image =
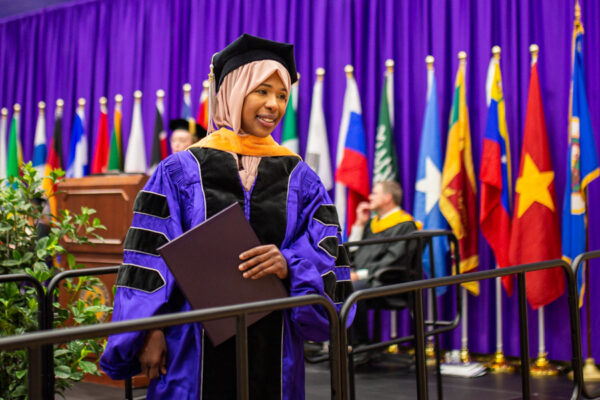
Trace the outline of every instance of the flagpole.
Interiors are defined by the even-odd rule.
[[[467,292],[465,288],[461,286],[460,290],[462,291],[462,312],[463,318],[461,328],[461,342],[460,359],[462,363],[466,364],[470,363],[471,359],[469,354],[468,345],[468,305]],[[467,55],[465,51],[460,51],[458,54],[459,64],[465,64],[466,62]],[[457,267],[460,272],[460,265],[457,265]]]
[[[583,265],[584,271],[584,284],[585,290],[584,294],[585,298],[586,316],[587,355],[584,364],[583,372],[584,380],[587,382],[595,382],[600,381],[600,371],[596,366],[595,361],[592,355],[592,336],[591,321],[590,278],[588,265],[588,261],[586,260]],[[585,246],[586,252],[589,251],[588,218],[588,192],[586,187],[584,195],[586,207],[585,208],[584,220],[585,224],[585,235],[586,241]],[[579,10],[579,4],[577,1],[576,6],[576,17]]]
[[[433,335],[427,337],[426,354],[429,361],[428,362],[432,364],[435,363],[435,354],[434,339]],[[434,289],[428,289],[429,295],[428,318],[431,322],[434,319],[433,310],[435,299]],[[428,55],[425,59],[427,66],[427,72],[431,71],[434,67],[434,63],[435,59],[432,55]],[[430,331],[435,329],[434,325],[427,327]]]
[[[496,294],[495,292],[496,310],[496,351],[493,359],[487,366],[492,372],[499,373],[511,373],[515,370],[514,366],[507,363],[505,357],[503,350],[503,319],[502,296],[502,278],[499,277],[495,279],[495,286]],[[496,63],[500,62],[501,47],[493,45],[492,50],[493,57]],[[491,96],[491,91],[487,94]],[[495,268],[500,268],[497,264]],[[510,195],[510,189],[509,191],[509,197]],[[508,179],[510,180],[510,175]]]
[[[543,306],[538,309],[538,356],[531,368],[531,374],[539,376],[542,375],[555,375],[559,372],[548,362],[545,346],[545,331],[544,310]],[[538,58],[539,46],[536,44],[531,44],[529,48],[531,55],[531,64],[532,66],[537,63]]]
[[[531,368],[531,374],[537,376],[553,376],[558,375],[559,372],[557,368],[552,365],[547,358],[547,353],[545,343],[545,324],[544,311],[545,307],[541,306],[538,310],[538,339],[539,343],[538,348],[538,356]]]
[[[463,287],[459,288],[462,292],[462,311],[463,319],[461,327],[461,343],[460,358],[462,363],[467,364],[471,362],[471,360],[468,348],[468,301],[467,297],[468,295],[467,290]]]
[[[398,334],[397,329],[397,314],[396,310],[390,310],[390,336],[392,339],[396,338]],[[391,59],[386,59],[385,63],[386,71],[386,75],[388,74],[392,77],[394,70],[394,61]],[[391,353],[398,353],[398,346],[397,344],[391,346],[387,349]],[[383,89],[387,91],[387,86]]]

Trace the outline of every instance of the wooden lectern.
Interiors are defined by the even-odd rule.
[[[80,178],[74,178],[66,179],[58,185],[57,196],[58,209],[67,209],[75,213],[79,213],[82,206],[95,209],[97,213],[92,216],[97,217],[107,229],[98,231],[99,235],[103,237],[104,241],[92,238],[93,245],[77,245],[70,243],[65,243],[66,250],[73,255],[77,263],[90,267],[112,266],[121,264],[123,259],[123,244],[133,216],[133,205],[138,192],[142,189],[149,177],[141,174],[130,175],[120,174],[118,175],[99,175]],[[104,275],[99,277],[101,284],[92,295],[100,296],[106,305],[113,306],[113,289],[116,279],[116,275]],[[86,375],[85,380],[100,383],[118,386],[122,386],[124,381],[113,381],[103,373],[101,377]],[[134,386],[143,386],[143,382],[134,381]]]

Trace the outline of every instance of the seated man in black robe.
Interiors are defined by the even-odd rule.
[[[394,237],[406,235],[422,227],[421,223],[414,220],[412,216],[400,208],[402,197],[402,189],[396,181],[385,181],[375,184],[367,202],[360,203],[357,208],[357,216],[348,241]],[[378,272],[387,267],[409,268],[408,262],[413,258],[407,240],[388,243],[359,246],[350,249],[353,269],[351,276],[355,290],[359,290],[379,286],[383,284],[378,278]],[[352,330],[353,343],[369,343],[367,308],[364,301],[359,301]]]

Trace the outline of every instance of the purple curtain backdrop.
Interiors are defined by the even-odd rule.
[[[460,49],[468,52],[467,89],[475,169],[478,174],[486,118],[485,79],[492,45],[501,45],[507,120],[516,179],[525,116],[530,68],[529,44],[536,43],[540,46],[539,69],[547,127],[556,179],[558,207],[561,211],[565,177],[572,27],[574,0],[521,1],[511,0],[421,0],[417,1],[371,0],[284,1],[278,0],[90,0],[75,2],[0,21],[0,106],[8,107],[10,116],[14,102],[23,105],[21,135],[25,160],[31,159],[38,101],[47,101],[47,133],[50,137],[56,98],[65,100],[64,155],[68,154],[69,136],[77,98],[86,97],[86,123],[90,153],[95,143],[99,113],[98,98],[106,95],[111,116],[116,93],[123,93],[123,126],[125,147],[129,136],[134,90],[143,90],[143,119],[148,156],[151,150],[155,92],[163,88],[166,93],[165,113],[168,119],[181,115],[183,83],[192,83],[192,107],[195,113],[211,55],[244,32],[295,44],[300,81],[299,112],[300,149],[305,148],[315,68],[325,67],[324,104],[332,160],[334,160],[345,85],[344,65],[353,64],[361,96],[371,166],[385,59],[395,60],[395,131],[406,210],[412,210],[418,149],[426,96],[425,55],[432,54],[435,58],[441,121],[447,121]],[[582,0],[587,90],[596,142],[600,139],[600,5],[597,1]],[[494,283],[482,282],[482,295],[469,299],[469,347],[472,352],[495,352]],[[569,326],[565,296],[546,308],[547,347],[550,359],[570,359]],[[519,352],[516,298],[504,298],[504,327],[505,353],[516,356]],[[590,186],[590,249],[600,248],[600,210],[594,206],[600,199],[600,189],[596,182]],[[485,241],[480,237],[481,270],[494,267],[493,257]],[[531,355],[537,355],[537,313],[530,312]],[[592,304],[600,303],[600,274],[592,269]],[[458,329],[443,342],[446,348],[459,348]],[[592,310],[592,329],[600,329],[600,314]],[[446,309],[454,303],[449,293],[439,300]],[[594,344],[593,355],[600,360],[600,343]],[[403,328],[408,330],[409,318],[402,316]],[[443,143],[447,134],[447,124],[442,123]]]

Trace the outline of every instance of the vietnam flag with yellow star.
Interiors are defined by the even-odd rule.
[[[460,262],[459,271],[462,273],[474,270],[478,267],[478,245],[476,184],[472,156],[470,130],[468,112],[466,101],[465,78],[466,59],[462,57],[456,77],[455,89],[450,117],[446,154],[442,174],[442,190],[439,201],[440,209],[458,240],[459,244]],[[469,282],[462,285],[474,295],[479,295],[479,287],[478,282]]]
[[[532,66],[521,156],[519,172],[515,188],[515,197],[509,253],[510,263],[514,265],[562,258],[561,239],[554,183],[554,172],[550,155],[540,88],[537,65],[534,61]],[[562,295],[565,288],[564,276],[560,267],[526,273],[527,298],[532,308],[536,309],[550,303]]]

